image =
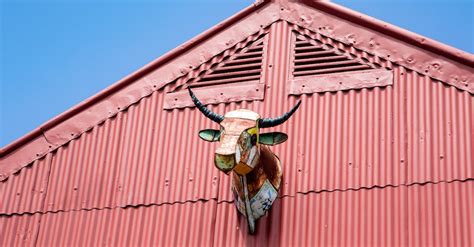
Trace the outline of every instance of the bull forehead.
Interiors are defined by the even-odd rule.
[[[242,109],[240,110],[231,111],[225,114],[224,119],[220,124],[225,130],[227,135],[239,135],[243,130],[251,128],[257,126],[257,121],[260,117],[259,114],[249,110]]]
[[[237,118],[244,119],[253,120],[254,122],[260,118],[260,116],[259,114],[249,110],[244,109],[241,109],[232,111],[226,113],[224,117],[227,118]]]

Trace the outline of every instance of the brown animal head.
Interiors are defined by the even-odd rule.
[[[218,169],[226,173],[226,174],[233,170],[238,174],[244,175],[250,172],[257,164],[260,157],[260,144],[269,145],[274,145],[282,143],[287,140],[287,135],[281,132],[259,133],[259,129],[277,126],[283,123],[290,118],[293,113],[297,110],[301,102],[300,100],[290,111],[279,117],[275,118],[261,118],[260,115],[252,111],[242,109],[229,112],[222,116],[211,111],[204,106],[196,97],[189,87],[190,96],[198,109],[207,117],[221,126],[220,130],[209,129],[201,130],[199,136],[204,140],[212,142],[219,141],[220,145],[215,152],[215,164]]]

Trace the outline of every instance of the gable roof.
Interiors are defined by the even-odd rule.
[[[49,153],[109,118],[145,97],[193,71],[206,61],[235,46],[238,42],[258,33],[264,28],[277,21],[284,21],[301,27],[302,31],[306,30],[319,33],[363,51],[372,54],[463,90],[474,93],[474,80],[473,71],[474,59],[473,55],[399,28],[329,2],[311,1],[291,2],[275,0],[275,1],[266,0],[257,2],[233,16],[173,50],[90,98],[42,125],[28,134],[0,150],[0,181],[34,161]]]

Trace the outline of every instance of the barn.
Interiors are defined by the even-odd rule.
[[[120,246],[154,245],[169,246],[474,246],[474,56],[329,2],[310,1],[264,0],[259,1],[159,58],[80,104],[44,124],[0,151],[0,246],[34,245],[39,246],[101,245]],[[263,131],[280,131],[288,134],[288,141],[270,149],[281,158],[283,178],[278,197],[267,215],[258,220],[255,235],[249,235],[245,218],[237,212],[231,190],[230,177],[214,167],[214,152],[219,144],[202,142],[198,136],[199,130],[220,127],[197,111],[187,92],[188,86],[212,112],[222,113],[241,108],[253,110],[265,117],[275,117],[289,110],[299,100],[303,101],[300,108],[286,123]]]

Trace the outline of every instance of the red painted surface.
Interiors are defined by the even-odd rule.
[[[0,165],[0,245],[137,245],[141,244],[225,246],[234,245],[349,245],[396,246],[405,245],[474,246],[474,190],[474,100],[470,86],[472,74],[470,54],[453,60],[453,51],[429,42],[432,47],[407,45],[406,34],[390,28],[372,30],[366,20],[346,21],[349,14],[329,3],[314,3],[320,10],[298,3],[264,2],[246,10],[169,55],[157,61],[87,102],[41,127],[35,132],[3,150]],[[199,129],[219,127],[192,108],[167,107],[171,91],[178,94],[195,78],[266,34],[260,81],[245,83],[265,84],[254,99],[243,93],[232,100],[220,97],[220,92],[242,84],[219,84],[208,95],[209,108],[221,114],[239,108],[248,108],[266,117],[274,117],[290,109],[299,98],[302,106],[288,122],[269,131],[280,131],[289,134],[288,142],[271,148],[282,160],[283,182],[279,198],[268,215],[260,220],[255,237],[248,235],[244,219],[237,214],[230,191],[230,178],[214,168],[212,154],[218,144],[203,143],[197,136]],[[332,92],[305,91],[299,96],[289,95],[294,78],[292,60],[295,37],[294,32],[363,60],[381,73],[389,75],[383,84]],[[469,88],[448,80],[441,80],[445,75],[420,70],[431,58],[440,61],[445,71],[468,80]],[[398,60],[402,53],[417,57],[412,65]],[[366,40],[376,36],[377,46],[365,50]],[[330,22],[334,30],[319,31],[316,20],[327,28]],[[340,78],[342,74],[327,74],[328,79]],[[347,30],[358,35],[344,39]],[[188,107],[185,95],[181,95],[180,102]],[[304,21],[295,19],[298,14]]]
[[[77,211],[2,217],[0,229],[4,234],[0,241],[1,246],[31,244],[35,243],[39,246],[63,246],[120,245],[135,246],[139,245],[186,246],[428,246],[472,246],[474,242],[474,228],[472,224],[474,217],[474,181],[380,188],[304,194],[299,194],[294,197],[285,197],[276,201],[269,215],[259,221],[256,236],[248,235],[246,221],[238,216],[232,203],[201,202],[156,206]]]
[[[204,104],[212,104],[247,101],[262,100],[264,99],[265,84],[256,82],[242,82],[223,87],[219,85],[203,88],[198,88],[193,90],[200,101]],[[168,110],[177,108],[194,107],[194,104],[189,96],[187,89],[183,89],[183,90],[166,94],[163,108]]]
[[[333,92],[366,88],[382,87],[394,84],[393,83],[393,77],[392,72],[384,69],[380,70],[373,70],[349,72],[345,72],[327,75],[327,74],[302,77],[290,81],[289,90],[289,94],[294,95],[308,94],[324,92]]]

